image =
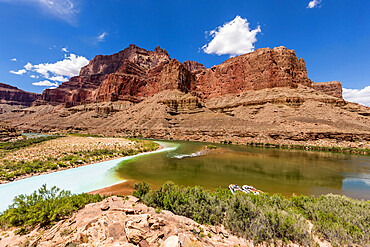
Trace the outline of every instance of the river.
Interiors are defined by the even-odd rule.
[[[342,194],[359,199],[370,200],[370,157],[366,156],[326,152],[286,150],[215,144],[219,148],[204,151],[205,143],[178,141],[157,141],[165,148],[156,151],[94,164],[24,179],[0,185],[0,211],[4,210],[17,194],[29,194],[44,184],[70,190],[74,193],[88,192],[110,186],[124,181],[128,179],[143,180],[155,187],[162,185],[165,181],[172,181],[178,184],[188,186],[200,185],[207,189],[213,190],[219,187],[226,188],[231,182],[240,185],[247,184],[269,193],[278,193],[288,196],[293,194],[316,195],[331,193]]]

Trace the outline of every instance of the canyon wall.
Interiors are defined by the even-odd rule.
[[[0,104],[16,105],[27,106],[31,106],[32,102],[34,102],[40,95],[36,93],[32,93],[21,90],[16,87],[11,86],[3,83],[0,83]]]
[[[319,91],[324,93],[338,98],[342,98],[342,87],[340,82],[338,81],[332,81],[328,82],[323,82],[313,83],[312,86],[315,90]]]
[[[81,69],[79,76],[74,77],[57,88],[45,90],[39,100],[34,105],[47,104],[63,104],[68,107],[76,105],[106,101],[127,100],[133,102],[140,102],[146,98],[164,90],[173,89],[192,94],[203,100],[214,97],[239,93],[249,90],[256,90],[279,87],[285,87],[296,88],[300,85],[312,87],[317,90],[341,98],[341,83],[314,83],[308,78],[304,59],[298,59],[294,51],[284,47],[268,48],[263,48],[247,54],[228,59],[223,63],[207,70],[203,64],[192,61],[181,63],[175,59],[171,59],[167,51],[157,46],[154,51],[148,51],[132,44],[124,50],[112,55],[98,55]]]

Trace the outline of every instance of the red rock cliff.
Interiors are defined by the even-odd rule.
[[[204,98],[237,93],[247,90],[254,90],[277,87],[297,87],[299,83],[310,87],[312,83],[308,78],[304,60],[296,57],[295,52],[284,47],[258,49],[254,52],[232,58],[219,65],[206,69],[202,64],[192,61],[179,62],[175,59],[171,59],[166,50],[156,46],[155,51],[148,51],[131,44],[128,48],[115,54],[106,56],[101,55],[97,56],[86,66],[81,69],[79,76],[74,77],[57,88],[45,90],[37,103],[42,104],[47,103],[58,104],[63,103],[68,106],[91,102],[125,100],[137,102],[160,91],[168,89],[175,89],[185,92],[191,92]]]
[[[3,83],[0,83],[0,103],[3,104],[14,105],[31,106],[32,102],[34,102],[40,95],[40,94],[28,92],[21,90],[16,87],[11,86]]]
[[[298,60],[293,50],[289,50],[284,47],[278,47],[271,50],[270,48],[263,48],[247,54],[232,58],[219,65],[213,67],[204,73],[199,75],[197,83],[193,89],[200,92],[203,98],[207,98],[217,96],[233,93],[238,93],[247,90],[256,90],[260,89],[286,86],[295,87],[299,84],[310,86],[311,82],[307,77],[307,73],[304,60],[302,58]]]
[[[322,92],[329,95],[339,98],[342,98],[342,87],[340,82],[338,81],[332,81],[328,82],[324,82],[312,83],[312,87],[318,91]]]

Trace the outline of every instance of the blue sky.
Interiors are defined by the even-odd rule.
[[[159,45],[170,53],[171,57],[180,61],[193,60],[202,63],[207,67],[221,63],[232,55],[264,47],[285,46],[296,51],[297,56],[305,59],[309,78],[315,82],[336,80],[341,81],[344,88],[358,90],[348,90],[344,93],[353,100],[361,99],[363,104],[370,104],[370,16],[370,0],[350,0],[245,0],[211,1],[195,0],[173,1],[84,0],[0,0],[0,81],[28,91],[39,92],[46,88],[57,85],[74,74],[78,74],[79,67],[85,64],[97,54],[110,54],[120,51],[132,43],[149,50]],[[216,29],[216,33],[209,32]]]

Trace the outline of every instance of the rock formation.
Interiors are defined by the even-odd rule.
[[[340,82],[338,81],[331,81],[329,82],[323,82],[313,83],[312,86],[316,90],[324,93],[338,98],[342,98],[342,87]]]
[[[263,142],[282,144],[308,144],[322,146],[337,146],[370,148],[370,108],[357,104],[344,101],[341,96],[341,86],[339,82],[315,83],[308,79],[304,61],[297,58],[294,51],[283,47],[259,49],[254,52],[229,59],[223,63],[208,69],[199,63],[188,61],[183,63],[171,58],[166,51],[158,47],[153,51],[147,51],[131,44],[126,50],[109,56],[96,56],[88,65],[81,69],[80,75],[72,78],[55,89],[46,89],[32,107],[9,114],[0,114],[0,119],[6,120],[18,128],[32,132],[47,131],[71,131],[119,136],[140,136],[148,138],[190,140],[217,142],[228,140],[234,143]]]
[[[57,88],[45,90],[37,104],[64,104],[68,106],[105,101],[128,100],[134,102],[138,102],[163,90],[175,89],[185,93],[189,92],[204,99],[223,95],[240,93],[246,90],[255,90],[278,87],[291,87],[295,88],[299,85],[311,86],[312,82],[308,79],[305,64],[303,59],[298,60],[293,50],[289,50],[284,47],[279,47],[272,49],[267,48],[259,49],[254,52],[230,59],[219,65],[206,69],[202,64],[192,61],[179,62],[175,59],[171,59],[168,52],[157,46],[154,51],[148,51],[131,44],[128,48],[115,54],[106,56],[98,55],[86,66],[81,69],[80,75],[72,78]]]
[[[25,106],[31,106],[32,102],[34,102],[40,95],[36,93],[27,92],[19,89],[16,87],[11,86],[3,83],[0,83],[0,104],[16,105]]]
[[[184,62],[183,63],[183,64],[187,70],[195,74],[198,74],[203,71],[207,69],[205,67],[204,65],[194,61],[186,61]]]
[[[18,137],[20,137],[21,134],[13,127],[5,123],[0,121],[0,142],[5,142],[10,141]]]
[[[310,86],[311,82],[307,77],[307,73],[304,60],[302,58],[298,60],[293,50],[289,50],[284,47],[278,47],[273,49],[265,48],[259,49],[254,52],[232,58],[219,65],[213,67],[199,76],[199,80],[195,86],[194,90],[200,92],[203,98],[207,98],[229,94],[234,94],[242,92],[246,90],[257,90],[266,88],[283,87],[297,87],[298,84]]]
[[[13,228],[6,231],[1,231],[0,242],[0,246],[20,246],[24,243],[28,242],[30,246],[118,246],[175,247],[198,246],[218,246],[222,247],[235,246],[254,246],[252,241],[241,238],[233,235],[222,226],[201,225],[190,219],[185,217],[176,215],[169,211],[156,212],[156,210],[138,202],[137,198],[130,196],[125,200],[120,197],[112,196],[100,202],[86,205],[86,207],[67,219],[57,222],[51,229],[37,229],[26,235],[16,235]]]
[[[141,101],[141,97],[151,95],[159,91],[157,83],[161,71],[165,64],[169,63],[171,59],[166,51],[158,46],[155,48],[154,52],[146,50],[131,44],[128,48],[115,54],[106,56],[100,55],[97,56],[81,69],[79,76],[73,77],[67,82],[55,89],[49,89],[45,90],[36,105],[45,104],[63,104],[70,106],[95,102],[108,101],[115,101],[121,99],[136,101]]]

